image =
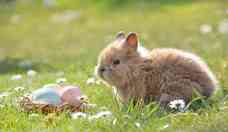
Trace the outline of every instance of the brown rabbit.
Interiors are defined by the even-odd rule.
[[[208,97],[212,95],[216,88],[217,82],[214,76],[211,72],[208,67],[200,58],[195,55],[180,50],[174,49],[155,49],[148,53],[143,55],[139,50],[139,46],[138,37],[136,33],[129,33],[126,38],[124,32],[119,32],[115,40],[102,51],[99,57],[97,66],[96,71],[99,77],[104,81],[110,85],[115,87],[118,95],[123,103],[127,103],[131,100],[137,101],[141,100],[147,103],[152,100],[157,101],[162,104],[166,104],[173,100],[178,99],[182,99],[187,102],[191,100],[194,90],[194,89],[203,96]],[[146,49],[143,53],[145,53]]]

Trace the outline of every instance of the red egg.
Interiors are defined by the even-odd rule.
[[[76,106],[80,104],[80,102],[79,97],[81,96],[81,92],[79,87],[75,86],[66,86],[60,89],[59,90],[59,94],[60,92],[61,100],[64,102],[62,103],[67,103],[71,105]]]

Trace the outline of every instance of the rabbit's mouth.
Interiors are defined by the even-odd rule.
[[[110,75],[110,69],[108,69],[105,67],[100,66],[96,66],[96,70],[95,70],[97,75],[104,80],[106,80],[106,79],[108,75],[109,73]]]
[[[113,74],[112,76],[112,70],[105,70],[107,71],[100,72],[100,74],[101,78],[110,83],[114,80],[112,78]]]
[[[96,74],[102,79],[108,83],[112,85],[113,85],[114,81],[114,76],[113,78],[114,75],[113,70],[111,68],[107,67],[98,66],[97,68],[96,66]]]

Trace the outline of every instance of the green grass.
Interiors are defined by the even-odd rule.
[[[70,119],[68,114],[64,113],[49,120],[45,116],[41,114],[37,117],[31,117],[27,114],[19,111],[15,104],[15,99],[20,93],[13,94],[0,102],[7,105],[0,109],[0,131],[89,131],[179,131],[212,131],[228,131],[228,105],[228,101],[225,97],[228,90],[228,65],[228,53],[227,34],[222,34],[217,31],[217,27],[221,21],[228,18],[228,14],[225,13],[227,2],[223,1],[187,1],[186,3],[173,0],[166,2],[162,1],[158,2],[150,2],[145,0],[143,2],[127,4],[130,2],[116,4],[113,0],[115,7],[107,3],[98,2],[95,7],[88,1],[81,6],[66,3],[61,7],[48,9],[43,7],[19,4],[15,7],[7,7],[1,6],[0,15],[0,92],[11,91],[18,86],[24,86],[27,91],[38,88],[45,84],[55,82],[57,72],[64,71],[69,83],[79,85],[84,93],[89,97],[90,102],[99,106],[93,111],[88,112],[93,113],[100,111],[100,107],[104,106],[112,112],[117,121],[116,125],[113,125],[113,119],[104,120],[100,120],[93,122],[86,120],[74,120]],[[224,95],[216,96],[210,101],[211,105],[207,105],[196,110],[183,113],[171,113],[161,112],[155,105],[147,106],[140,110],[118,106],[112,94],[111,88],[101,85],[86,85],[86,80],[93,75],[93,71],[96,64],[98,54],[112,39],[119,30],[138,32],[145,47],[152,49],[159,47],[166,47],[177,48],[196,53],[204,59],[219,79],[221,91],[224,91]],[[52,21],[53,15],[62,13],[67,7],[79,13],[79,17],[67,23]],[[36,70],[39,74],[30,83],[26,74],[26,68],[19,67],[18,63],[24,60],[28,60],[32,62],[32,69]],[[200,34],[199,27],[203,24],[210,24],[213,28],[213,32],[206,34]],[[10,81],[11,76],[19,73],[23,75],[23,79],[19,81]],[[21,18],[18,22],[12,22],[13,16],[17,15]],[[134,122],[139,122],[142,126],[138,129]],[[127,113],[131,118],[126,118]],[[164,128],[167,124],[168,128]]]

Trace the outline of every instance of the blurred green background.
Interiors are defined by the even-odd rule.
[[[212,64],[210,65],[224,63],[219,60],[227,56],[227,36],[218,31],[219,24],[227,18],[227,2],[220,0],[160,0],[103,0],[1,0],[0,17],[0,45],[1,49],[0,56],[0,72],[4,73],[19,71],[23,71],[23,69],[15,65],[22,61],[31,62],[33,65],[33,69],[44,71],[53,71],[63,69],[67,70],[70,67],[75,67],[79,69],[95,65],[97,56],[100,50],[111,41],[116,32],[121,30],[126,32],[133,31],[139,33],[142,42],[147,48],[164,47],[169,47],[185,49],[199,54],[206,59],[211,59],[208,63]],[[201,33],[201,27],[206,25],[206,31],[209,25],[209,33]]]
[[[68,116],[62,116],[52,122],[54,123],[48,125],[42,115],[31,121],[27,114],[18,111],[17,108],[10,106],[10,102],[5,102],[8,106],[2,110],[0,107],[0,131],[11,131],[66,131],[85,130],[92,131],[96,130],[101,131],[112,131],[118,128],[117,131],[135,131],[139,130],[144,131],[162,131],[161,127],[168,125],[168,130],[176,131],[185,129],[187,131],[227,131],[227,96],[221,97],[224,99],[218,101],[211,107],[207,109],[203,109],[193,113],[171,114],[166,117],[161,118],[154,114],[152,118],[145,118],[141,116],[133,118],[126,124],[124,116],[126,112],[122,111],[113,101],[111,90],[102,85],[88,86],[86,83],[87,78],[93,76],[94,70],[99,52],[115,37],[116,33],[120,31],[131,32],[136,32],[139,34],[141,43],[148,49],[159,48],[178,48],[195,53],[203,58],[215,74],[220,83],[220,87],[224,92],[226,96],[228,92],[228,0],[0,0],[0,92],[9,91],[13,91],[13,88],[20,86],[26,87],[26,92],[30,90],[36,89],[47,83],[53,83],[59,77],[66,77],[69,83],[79,85],[84,93],[88,96],[92,103],[108,107],[120,121],[117,126],[113,126],[111,122],[93,123],[69,120]],[[31,81],[29,77],[24,74],[30,69],[37,71],[38,75]],[[16,74],[22,74],[22,80],[14,81],[10,78]],[[139,121],[142,125],[141,129],[135,128],[134,121]],[[151,115],[151,111],[146,109],[145,114]],[[133,115],[141,115],[141,113],[134,112]],[[14,100],[16,97],[9,97]]]

